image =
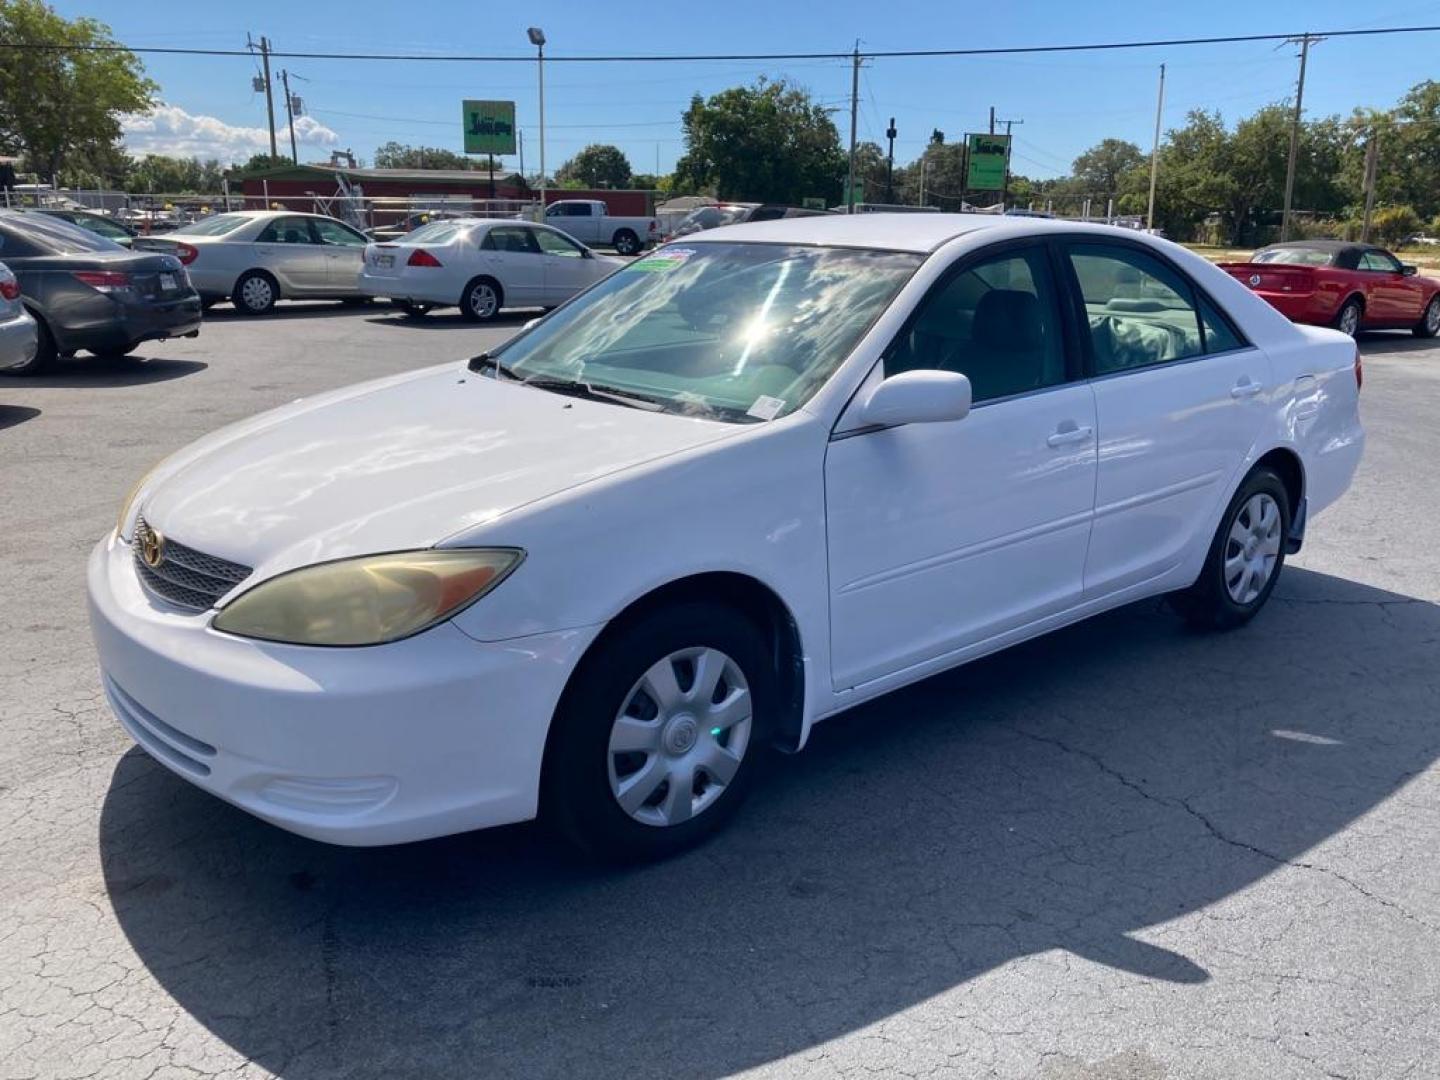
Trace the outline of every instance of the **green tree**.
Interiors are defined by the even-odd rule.
[[[1116,138],[1107,138],[1075,158],[1072,167],[1072,177],[1082,185],[1086,193],[1097,197],[1106,198],[1123,194],[1134,179],[1147,166],[1147,160],[1136,144]]]
[[[560,166],[554,176],[562,185],[571,183],[581,188],[624,188],[630,186],[632,179],[631,166],[623,152],[613,145],[605,144],[591,144]]]
[[[197,158],[181,158],[151,154],[133,163],[126,180],[126,187],[134,192],[205,194],[219,193],[222,189],[223,170],[217,160],[202,161]]]
[[[675,181],[677,188],[713,192],[720,198],[795,203],[810,195],[837,202],[847,165],[837,131],[827,111],[815,103],[808,92],[783,80],[771,81],[762,77],[753,85],[728,89],[705,99],[696,94],[682,119],[686,150],[676,166]]]
[[[263,171],[271,169],[292,167],[293,164],[288,156],[279,155],[273,156],[266,153],[257,153],[244,163],[234,167],[228,172],[232,179],[248,173]]]
[[[634,173],[630,179],[630,186],[639,190],[660,190],[663,183],[669,178],[660,175],[647,173]]]
[[[30,168],[49,178],[60,173],[69,156],[82,148],[114,146],[121,135],[121,115],[149,110],[158,87],[145,76],[143,66],[134,54],[119,47],[106,25],[89,17],[67,20],[39,0],[0,0],[0,40],[12,45],[61,44],[76,46],[101,46],[105,50],[7,49],[0,67],[0,153],[23,154]]]
[[[447,149],[403,144],[391,140],[379,146],[375,152],[375,167],[397,169],[423,169],[468,170],[480,167],[488,167],[488,158],[483,166],[478,164],[479,160]]]

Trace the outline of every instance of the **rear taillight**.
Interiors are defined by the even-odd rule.
[[[1354,373],[1357,390],[1357,394],[1363,386],[1363,365],[1360,351],[1357,345],[1354,360]]]
[[[20,294],[20,287],[17,279],[12,276],[7,276],[4,278],[0,278],[0,296],[9,301],[13,301],[19,298]]]
[[[182,242],[176,244],[174,255],[179,259],[182,264],[187,266],[194,262],[198,257],[199,253],[199,249],[193,246]]]
[[[416,249],[408,258],[407,265],[413,267],[426,267],[439,268],[443,265],[435,256],[424,249]]]
[[[132,283],[129,275],[123,272],[111,271],[73,271],[72,276],[79,281],[101,292],[107,293],[130,288]]]

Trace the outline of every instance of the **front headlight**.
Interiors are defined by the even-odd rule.
[[[522,550],[492,548],[413,551],[361,557],[306,567],[271,578],[236,597],[213,620],[214,629],[241,636],[291,644],[326,646],[360,646],[380,644],[411,636],[449,618],[496,587],[524,558]]]
[[[126,529],[131,512],[137,498],[155,471],[156,467],[152,467],[143,474],[127,492],[121,504],[116,524],[116,532],[121,540],[129,542],[130,537],[126,534]]]

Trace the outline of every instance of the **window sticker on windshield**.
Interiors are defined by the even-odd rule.
[[[627,269],[645,272],[663,272],[673,270],[682,265],[695,253],[695,249],[664,249],[632,262]]]
[[[746,415],[767,421],[772,419],[776,416],[787,406],[784,399],[766,395],[759,395],[747,411]]]

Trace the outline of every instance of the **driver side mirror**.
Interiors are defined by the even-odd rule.
[[[1410,264],[1403,264],[1401,270],[1402,274],[1408,277],[1417,275],[1418,271],[1417,266]]]
[[[908,424],[956,421],[968,416],[972,402],[972,389],[969,379],[963,374],[951,371],[918,369],[900,373],[883,380],[860,405],[858,418],[863,426],[895,427]]]

